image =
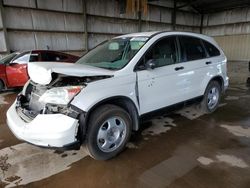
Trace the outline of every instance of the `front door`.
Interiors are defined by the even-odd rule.
[[[8,64],[7,66],[6,64],[6,74],[9,87],[15,87],[22,86],[26,83],[29,78],[28,79],[27,68],[27,63],[29,62],[30,54],[30,53],[26,52],[28,53],[21,54],[15,59]]]
[[[185,95],[189,92],[191,83],[190,82],[188,74],[185,69],[186,64],[180,62],[179,51],[177,47],[177,41],[175,36],[169,36],[161,39],[151,46],[151,47],[145,54],[142,59],[139,63],[136,69],[137,71],[138,83],[139,97],[140,109],[140,113],[142,114],[165,107],[182,101],[185,99]],[[148,68],[146,65],[149,60],[155,64],[155,68]]]

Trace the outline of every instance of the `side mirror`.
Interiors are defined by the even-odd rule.
[[[154,69],[156,66],[156,60],[152,59],[149,59],[146,63],[145,65],[146,69]]]

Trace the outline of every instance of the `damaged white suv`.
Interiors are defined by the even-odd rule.
[[[76,64],[55,63],[47,62],[29,64],[28,69],[30,79],[21,92],[14,103],[7,112],[7,118],[8,126],[17,137],[32,144],[44,147],[77,149],[84,144],[93,158],[100,160],[110,159],[119,153],[124,148],[130,137],[131,131],[138,130],[140,125],[139,120],[150,113],[178,104],[185,104],[190,101],[200,101],[202,110],[208,113],[215,111],[220,100],[220,96],[228,86],[228,81],[226,65],[227,60],[223,52],[212,38],[199,34],[180,32],[146,32],[120,36],[101,44],[82,57]]]

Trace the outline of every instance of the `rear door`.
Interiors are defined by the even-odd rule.
[[[17,53],[13,53],[11,54],[10,54],[6,56],[0,60],[0,81],[2,81],[3,82],[5,86],[9,87],[7,80],[6,71],[6,67],[13,58],[18,55]]]
[[[9,86],[10,87],[15,87],[22,86],[26,83],[29,78],[28,79],[27,68],[27,64],[29,61],[30,56],[30,52],[26,52],[19,55],[14,59],[7,65],[6,66],[6,75]]]
[[[181,58],[184,63],[185,61],[186,79],[187,79],[189,83],[187,84],[191,87],[187,90],[189,90],[189,92],[185,97],[185,101],[186,100],[203,95],[201,88],[202,83],[205,78],[206,77],[210,75],[207,75],[209,71],[209,65],[211,64],[211,60],[207,59],[209,58],[201,39],[196,37],[190,36],[178,36],[178,37],[180,44],[182,57]]]
[[[142,59],[139,63],[136,68],[137,71],[139,99],[141,114],[142,114],[165,107],[182,101],[186,98],[186,95],[190,93],[190,88],[189,73],[185,67],[187,64],[180,61],[179,50],[176,36],[170,36],[161,39],[151,46],[151,47],[145,54]],[[147,69],[145,65],[147,61],[154,59],[156,66],[154,69]]]

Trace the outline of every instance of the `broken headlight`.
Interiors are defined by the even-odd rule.
[[[68,86],[66,87],[62,87],[52,88],[48,90],[40,97],[39,102],[47,104],[48,103],[52,104],[67,105],[74,97],[75,96],[80,92],[83,87],[84,86]]]

